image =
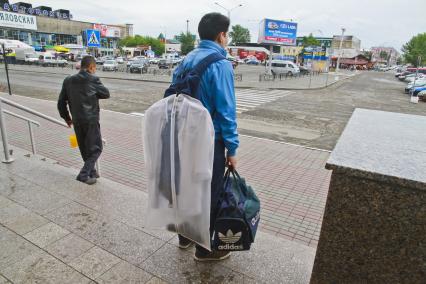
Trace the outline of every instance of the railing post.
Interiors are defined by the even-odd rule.
[[[28,122],[30,137],[30,138],[32,149],[33,155],[36,155],[36,148],[35,141],[33,133],[32,123],[29,120]]]
[[[10,153],[9,151],[7,133],[5,123],[3,115],[2,104],[1,99],[0,102],[0,130],[2,138],[3,147],[4,151],[4,156],[5,156],[4,160],[1,161],[4,163],[11,163],[15,160],[14,159],[10,157]]]

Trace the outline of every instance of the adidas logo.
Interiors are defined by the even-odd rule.
[[[226,235],[222,234],[223,233],[218,232],[218,236],[221,241],[227,244],[233,244],[237,242],[241,239],[242,233],[242,232],[235,233],[235,234],[229,229],[226,233]]]

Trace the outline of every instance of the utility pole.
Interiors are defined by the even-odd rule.
[[[189,20],[186,20],[187,24],[187,34],[189,34]]]
[[[336,74],[339,71],[340,59],[342,51],[343,38],[344,36],[345,28],[341,28],[342,30],[341,38],[339,48],[339,52],[336,65]]]
[[[8,69],[8,64],[6,54],[5,44],[2,44],[3,58],[5,65],[6,79],[7,77],[8,91],[9,95],[12,95],[10,84],[9,74]]]

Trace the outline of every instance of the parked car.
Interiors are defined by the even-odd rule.
[[[149,65],[149,64],[148,60],[144,59],[140,59],[142,60],[137,60],[132,62],[129,69],[130,73],[146,73],[148,69]]]
[[[150,64],[158,64],[158,63],[160,59],[158,58],[150,58],[149,61]]]
[[[252,59],[248,59],[246,62],[246,64],[251,65],[258,65],[260,64],[259,60],[258,60],[255,58],[250,58]]]
[[[272,60],[271,65],[272,63],[272,72],[274,75],[277,74],[286,74],[290,76],[292,76],[296,75],[300,73],[300,70],[298,66],[294,63],[290,61],[280,60]]]
[[[116,61],[118,64],[123,64],[124,62],[124,61],[123,57],[118,57],[117,56]]]
[[[158,63],[158,68],[161,69],[166,69],[170,68],[173,64],[169,62],[165,59],[160,59]]]
[[[405,93],[410,93],[412,90],[414,88],[426,86],[426,79],[419,79],[421,80],[416,80],[416,82],[414,86],[414,82],[412,82],[408,83],[406,87],[405,88]]]
[[[99,58],[99,57],[95,59],[97,65],[103,65],[104,63],[104,59],[103,58]]]
[[[118,71],[118,63],[114,60],[108,60],[104,62],[102,69],[102,71]]]
[[[28,64],[34,64],[38,63],[39,59],[38,55],[36,53],[33,48],[19,48],[15,49],[15,55],[16,61],[17,63]]]
[[[426,91],[426,87],[418,87],[414,89],[413,95],[417,96],[420,92],[422,92]]]
[[[305,75],[310,73],[311,71],[311,70],[304,66],[299,66],[300,74]]]
[[[54,55],[52,54],[46,53],[48,54],[41,54],[38,61],[40,65],[45,66],[64,66],[68,64],[68,63],[66,60],[62,59],[56,59]]]

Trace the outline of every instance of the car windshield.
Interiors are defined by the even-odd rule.
[[[109,60],[104,63],[106,64],[114,64],[115,62],[111,60]]]

